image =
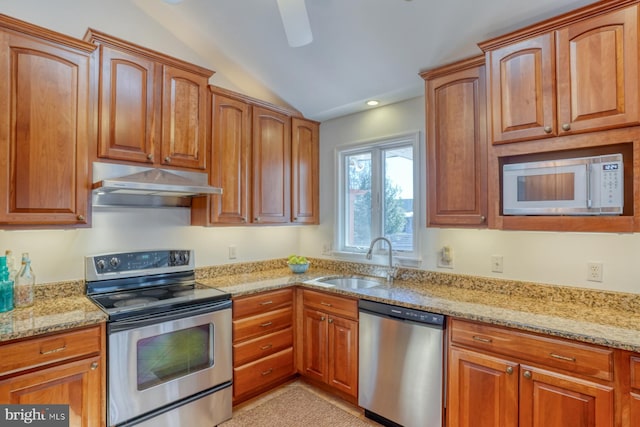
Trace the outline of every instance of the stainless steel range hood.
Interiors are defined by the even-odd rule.
[[[208,177],[206,173],[191,172],[153,168],[149,168],[108,163],[93,162],[93,206],[120,206],[143,207],[190,207],[192,197],[210,194],[222,194],[222,189],[214,187],[208,185]]]

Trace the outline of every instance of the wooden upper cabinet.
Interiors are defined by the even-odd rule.
[[[319,123],[308,120],[292,117],[292,136],[291,149],[292,163],[291,168],[292,210],[292,222],[296,223],[313,224],[319,224]]]
[[[638,124],[639,120],[638,65],[638,5],[597,14],[587,19],[588,12],[570,14],[553,21],[479,44],[486,53],[489,67],[489,80],[492,138],[494,144],[543,138]],[[615,2],[608,2],[595,8],[615,7]]]
[[[165,65],[163,69],[163,94],[161,160],[161,164],[194,169],[206,169],[206,147],[208,76],[203,76],[171,66]]]
[[[100,51],[100,72],[98,157],[115,160],[188,169],[204,170],[207,166],[208,80],[214,72],[91,29],[85,34],[85,40],[98,44]]]
[[[211,212],[210,223],[243,224],[248,222],[250,198],[251,122],[251,106],[245,102],[219,94],[213,93],[212,98],[212,148],[210,178],[210,184],[223,189],[222,195],[211,195]]]
[[[498,143],[552,136],[556,132],[555,93],[555,60],[553,34],[545,34],[523,41],[487,53],[487,61],[489,65],[490,99],[493,143]]]
[[[253,223],[290,223],[291,202],[290,178],[291,158],[291,118],[284,114],[262,107],[254,106],[252,114],[253,199]]]
[[[486,226],[487,206],[487,148],[485,78],[484,58],[480,57],[463,61],[420,74],[426,79],[427,125],[428,201],[427,211],[427,226]]]
[[[623,9],[571,25],[556,32],[558,64],[557,72],[558,92],[558,121],[560,134],[635,124],[639,123],[638,48],[638,5]]]
[[[0,193],[0,223],[12,225],[71,225],[86,224],[88,216],[89,182],[88,148],[95,136],[91,90],[91,54],[95,46],[4,16],[0,15],[0,135]]]
[[[154,84],[156,65],[153,60],[102,45],[100,49],[101,94],[100,99],[100,138],[97,156],[117,160],[125,160],[146,163],[153,163],[154,139],[158,133],[160,122],[155,120],[156,104],[160,99],[160,92]]]

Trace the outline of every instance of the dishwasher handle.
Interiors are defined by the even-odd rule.
[[[409,308],[362,299],[357,303],[360,311],[389,317],[402,320],[406,320],[435,326],[444,327],[445,315]]]

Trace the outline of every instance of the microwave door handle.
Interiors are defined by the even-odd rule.
[[[587,198],[587,208],[590,209],[592,208],[592,193],[591,176],[592,164],[586,164],[586,172]]]

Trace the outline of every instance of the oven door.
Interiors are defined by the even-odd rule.
[[[586,215],[595,213],[590,204],[589,197],[589,164],[584,161],[568,162],[559,161],[553,162],[518,164],[505,165],[503,169],[503,215]]]
[[[171,313],[163,317],[132,321],[115,322],[109,325],[108,346],[109,355],[108,364],[109,426],[115,425],[188,397],[223,383],[232,381],[232,322],[230,302],[225,302],[227,308],[215,311],[210,308],[178,313]]]

